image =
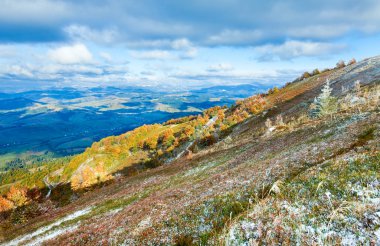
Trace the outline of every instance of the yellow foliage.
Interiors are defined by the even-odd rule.
[[[12,202],[5,198],[0,196],[0,213],[3,212],[10,210],[14,208],[14,206]]]
[[[162,143],[166,143],[170,138],[172,138],[174,133],[172,129],[170,128],[167,129],[163,132],[160,134],[159,138]]]
[[[24,188],[18,188],[15,186],[11,186],[11,187],[7,194],[7,199],[11,201],[17,207],[22,206],[27,204],[28,200],[27,196],[26,195],[27,190]]]
[[[76,190],[80,189],[82,184],[81,179],[79,175],[73,175],[73,177],[72,177],[70,182],[72,190]]]

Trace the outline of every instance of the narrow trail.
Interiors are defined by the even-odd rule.
[[[49,190],[46,196],[46,198],[50,197],[52,191],[57,185],[58,184],[53,184],[49,182],[48,175],[46,175],[43,179],[43,181],[46,186],[46,188],[47,186]]]
[[[44,175],[43,181],[45,185],[49,190],[46,196],[46,198],[50,197],[52,190],[56,188],[59,185],[63,183],[61,182],[51,182],[49,179],[49,175],[57,175],[60,170],[58,170],[54,172],[46,175],[45,177]]]
[[[169,160],[168,164],[182,157],[185,153],[189,151],[189,150],[193,145],[196,141],[200,139],[199,135],[201,135],[198,133],[196,134],[195,135],[195,139],[188,143],[184,149],[184,150],[177,154],[173,159]],[[206,129],[207,129],[214,124],[218,120],[218,116],[215,116],[209,120],[203,127],[201,131],[201,132]]]

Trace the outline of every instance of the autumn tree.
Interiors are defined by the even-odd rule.
[[[241,114],[241,120],[239,121],[243,121],[245,119],[249,117],[249,114],[245,111],[244,110]]]
[[[165,143],[170,139],[174,138],[173,134],[174,134],[173,130],[170,128],[169,128],[165,130],[159,135],[159,142],[164,143]]]
[[[341,60],[336,64],[336,68],[338,69],[342,68],[346,66],[344,61],[342,60]]]
[[[109,148],[109,153],[111,153],[115,156],[116,156],[120,155],[121,151],[121,146],[119,145],[113,145],[113,146]]]
[[[223,121],[225,117],[225,115],[224,108],[223,110],[219,110],[218,113],[218,120]]]
[[[183,129],[183,130],[182,132],[186,135],[184,136],[189,137],[193,135],[195,131],[195,130],[192,126],[188,125],[186,125]]]
[[[27,195],[27,190],[24,188],[19,188],[15,186],[11,186],[11,187],[6,196],[7,196],[7,199],[11,201],[16,207],[22,206],[27,204],[28,200]]]
[[[319,69],[314,69],[312,73],[313,76],[320,74],[320,73]]]
[[[356,63],[357,62],[355,58],[352,58],[348,63],[347,65],[352,65]]]
[[[13,209],[14,206],[12,202],[9,200],[1,196],[0,197],[0,213],[3,212]]]
[[[305,71],[301,77],[301,81],[302,79],[306,79],[312,76],[311,75],[310,73],[306,71],[306,73]]]
[[[145,146],[146,148],[146,139],[145,139],[141,137],[142,138],[138,140],[137,143],[137,147],[140,149],[144,149]]]
[[[71,178],[70,183],[72,191],[73,190],[77,190],[81,188],[82,180],[80,176],[79,175],[75,175]]]
[[[91,167],[87,166],[86,165],[82,172],[82,187],[89,187],[97,182],[97,178],[94,172]]]
[[[196,120],[196,124],[199,125],[205,125],[207,123],[208,119],[209,118],[203,117],[200,115],[199,114]]]
[[[159,149],[157,152],[158,157],[159,156],[162,156],[164,153],[162,149]]]
[[[144,146],[146,149],[156,149],[157,145],[157,139],[152,137],[147,137],[149,138],[145,139]]]
[[[96,177],[96,182],[104,182],[113,178],[111,175],[108,175],[103,162],[100,162],[94,169],[94,173]]]

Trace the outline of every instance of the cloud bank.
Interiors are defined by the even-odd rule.
[[[58,63],[63,64],[72,64],[89,63],[93,62],[93,56],[91,53],[84,44],[73,44],[75,45],[67,46],[63,46],[49,51],[48,55],[51,60]]]
[[[334,64],[343,54],[364,56],[379,49],[372,45],[380,41],[380,1],[370,0],[355,1],[351,0],[313,0],[302,2],[295,0],[284,1],[280,0],[267,1],[237,0],[198,0],[188,1],[166,0],[162,1],[150,0],[133,1],[129,0],[86,0],[82,1],[66,0],[0,0],[0,83],[12,83],[20,80],[43,81],[64,84],[91,83],[95,85],[116,83],[149,84],[180,83],[184,84],[202,80],[207,85],[207,79],[227,83],[240,80],[249,83],[257,81],[287,81],[295,72],[288,73],[278,72],[287,70],[298,71],[320,65],[319,59],[328,64]]]

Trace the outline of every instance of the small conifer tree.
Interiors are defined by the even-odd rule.
[[[271,127],[272,129],[272,121],[268,118],[265,123],[266,128],[269,130]]]
[[[321,94],[316,98],[314,100],[310,108],[310,116],[315,118],[320,117],[324,115],[330,115],[336,112],[337,110],[337,105],[336,100],[332,95],[331,97],[332,87],[331,89],[329,80],[327,80],[325,85],[322,89]]]
[[[356,80],[358,81],[355,81],[354,85],[354,89],[357,95],[359,95],[361,88],[360,80]]]
[[[281,115],[277,115],[275,123],[276,126],[281,126],[285,125],[283,121],[282,115],[280,114]]]

